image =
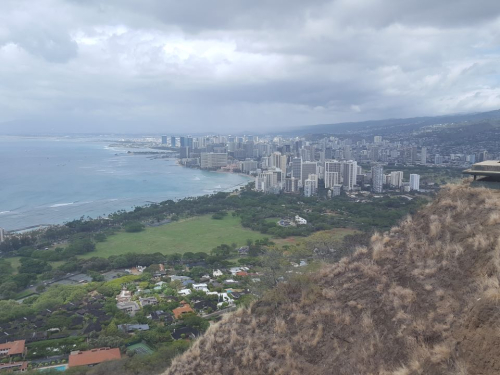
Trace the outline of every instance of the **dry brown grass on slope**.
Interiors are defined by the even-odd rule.
[[[317,274],[299,278],[274,290],[250,308],[237,311],[209,330],[190,350],[175,360],[166,374],[381,374],[391,375],[436,374],[500,374],[500,289],[499,285],[500,265],[500,192],[483,189],[473,189],[463,186],[452,186],[442,192],[434,202],[387,233],[374,235],[369,249],[360,249],[350,258],[333,265],[325,265]]]

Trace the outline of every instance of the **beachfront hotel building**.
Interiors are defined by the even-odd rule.
[[[228,164],[228,154],[226,153],[215,153],[211,152],[209,153],[201,153],[200,162],[201,169],[215,169],[219,168],[224,167]]]

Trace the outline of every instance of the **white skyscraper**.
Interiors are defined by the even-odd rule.
[[[0,228],[0,243],[2,243],[5,239],[5,232],[3,228]]]
[[[419,191],[420,183],[420,175],[416,174],[410,174],[410,190],[412,190]]]
[[[340,177],[338,172],[325,172],[325,179],[324,177],[325,184],[325,188],[330,188],[340,183]]]
[[[390,173],[390,185],[393,187],[401,187],[403,183],[403,172],[401,171],[394,171]]]
[[[346,162],[343,165],[343,185],[346,190],[352,190],[356,183],[357,162],[351,160]]]
[[[304,196],[309,197],[316,195],[317,191],[318,180],[317,179],[317,175],[313,174],[310,174],[308,178],[308,179],[305,180],[304,185]]]
[[[256,176],[255,183],[255,190],[260,191],[267,193],[278,193],[282,188],[282,172],[278,169],[274,170],[270,170],[260,173]]]
[[[273,167],[281,169],[282,171],[286,171],[287,158],[286,155],[281,155],[281,153],[279,152],[275,152],[271,155],[270,160],[270,167]]]
[[[340,184],[341,181],[342,163],[338,161],[325,161],[325,167],[324,176],[325,184],[325,188],[330,188],[334,186],[332,185],[339,184]]]
[[[371,168],[372,173],[372,191],[376,193],[382,193],[383,189],[383,185],[384,179],[383,169],[382,165],[376,165]]]

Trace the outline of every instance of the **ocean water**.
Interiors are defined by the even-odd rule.
[[[154,159],[149,155],[131,155],[126,152],[131,149],[109,147],[110,142],[85,139],[0,137],[0,227],[10,231],[38,225],[58,224],[84,216],[96,217],[109,214],[121,209],[131,209],[136,206],[168,199],[179,199],[190,196],[196,196],[231,189],[248,182],[249,178],[233,174],[209,172],[181,167],[176,164],[175,159]]]

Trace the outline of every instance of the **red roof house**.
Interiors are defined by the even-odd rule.
[[[19,341],[15,341],[4,343],[5,344],[0,344],[0,357],[9,356],[19,355],[24,356],[26,353],[25,344],[25,340],[17,340]]]
[[[76,351],[71,353],[68,364],[69,368],[73,367],[82,366],[86,366],[95,365],[106,361],[115,360],[121,359],[121,354],[119,348],[99,348],[86,351]]]

